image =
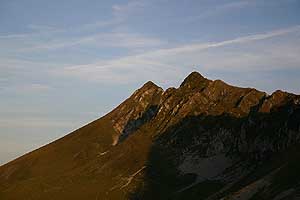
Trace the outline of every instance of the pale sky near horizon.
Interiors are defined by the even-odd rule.
[[[104,1],[92,0],[88,1],[78,0],[0,0],[0,165],[40,146],[46,144],[103,115],[120,103],[145,82],[151,80],[164,88],[177,85],[192,71],[196,71],[211,79],[221,79],[231,84],[244,87],[253,87],[270,93],[278,89],[300,94],[300,0],[134,0]]]

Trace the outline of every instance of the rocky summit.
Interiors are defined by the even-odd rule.
[[[203,199],[261,200],[274,199],[279,200],[300,199],[300,96],[281,91],[277,91],[270,95],[252,88],[234,87],[220,80],[210,80],[193,71],[182,83],[180,87],[164,90],[150,81],[145,84],[110,113],[71,133],[62,138],[21,157],[0,167],[0,200],[23,199],[55,199],[132,200],[142,200],[165,199],[184,200]]]

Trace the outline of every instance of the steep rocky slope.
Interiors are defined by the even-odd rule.
[[[54,142],[21,157],[0,167],[0,199],[141,199],[279,199],[296,199],[300,197],[300,144],[300,96],[280,91],[277,91],[270,95],[252,88],[242,88],[231,86],[220,80],[210,81],[194,71],[183,82],[180,87],[164,90],[150,81],[145,84],[115,109],[103,117]]]

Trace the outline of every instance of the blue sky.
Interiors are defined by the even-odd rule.
[[[0,165],[14,158],[60,137],[105,114],[121,102],[146,81],[151,80],[164,88],[178,86],[184,77],[195,69],[210,79],[221,79],[229,83],[241,86],[255,87],[271,94],[276,88],[300,94],[300,0],[294,0],[169,0],[133,0],[127,1],[67,0],[0,0],[0,156]]]

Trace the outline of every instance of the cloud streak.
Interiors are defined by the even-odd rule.
[[[248,1],[244,0],[246,1],[241,1],[231,2],[221,5],[215,7],[204,11],[199,15],[187,17],[183,21],[187,22],[191,22],[200,20],[208,18],[214,16],[222,14],[229,11],[237,9],[241,9],[251,5],[255,5],[255,1],[254,0],[250,1]]]
[[[246,36],[240,37],[234,39],[217,42],[204,43],[192,44],[179,47],[175,48],[158,50],[159,51],[154,52],[154,54],[158,54],[163,55],[168,54],[168,55],[172,54],[185,53],[193,51],[197,51],[206,50],[211,48],[215,48],[234,44],[241,44],[256,41],[263,40],[271,38],[278,36],[281,36],[290,33],[298,31],[300,31],[300,25],[295,26],[284,29],[281,29],[265,33]]]
[[[127,17],[132,13],[135,11],[140,10],[144,8],[146,4],[146,2],[142,0],[134,0],[129,2],[125,4],[114,4],[112,7],[112,11],[114,16],[119,18],[120,17]]]
[[[172,82],[180,74],[188,73],[194,65],[204,64],[203,69],[216,69],[222,67],[227,67],[227,71],[238,67],[240,70],[245,69],[255,69],[264,65],[269,68],[283,64],[283,63],[293,65],[300,64],[300,59],[293,53],[297,45],[292,46],[281,43],[274,48],[269,40],[300,32],[300,26],[294,26],[288,28],[276,30],[264,33],[245,36],[219,42],[200,43],[185,45],[174,48],[162,49],[134,55],[121,57],[117,59],[108,60],[104,60],[94,63],[65,67],[61,70],[54,72],[57,74],[79,78],[85,80],[96,81],[104,83],[127,83],[137,79],[143,80],[152,79],[164,84],[165,80]],[[240,47],[252,45],[253,50],[238,50],[234,47],[238,45]],[[285,54],[280,54],[276,48],[286,48]],[[230,51],[222,51],[223,48],[230,48],[234,48]],[[268,46],[256,46],[262,42]],[[262,54],[266,49],[270,49],[268,53]]]
[[[157,38],[146,37],[139,34],[131,33],[123,33],[112,32],[108,33],[100,33],[87,36],[58,40],[40,44],[18,50],[24,52],[30,51],[49,50],[53,50],[77,46],[91,46],[99,48],[117,47],[124,48],[142,48],[160,46],[164,42]]]
[[[84,32],[92,30],[99,28],[102,28],[110,26],[116,26],[126,21],[130,14],[136,11],[141,9],[145,6],[145,2],[141,0],[135,0],[133,1],[129,1],[128,3],[124,4],[115,4],[111,6],[112,17],[107,19],[99,20],[95,22],[80,25],[80,26],[71,27],[67,28],[60,28],[44,25],[30,24],[26,27],[31,31],[27,33],[0,35],[0,39],[20,39],[36,37],[43,35],[52,35],[62,33],[80,32]]]

